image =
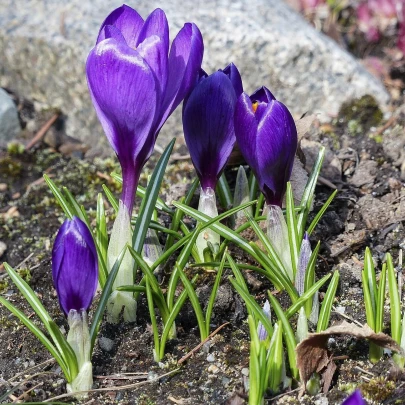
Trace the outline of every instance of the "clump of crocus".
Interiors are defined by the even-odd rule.
[[[91,233],[85,224],[76,216],[71,220],[67,219],[58,232],[52,251],[52,272],[53,280],[61,308],[68,319],[69,329],[67,340],[76,355],[79,371],[76,377],[67,387],[68,392],[85,391],[91,389],[93,383],[91,357],[91,346],[87,318],[87,312],[92,302],[97,287],[98,277],[98,264],[96,248]]]
[[[288,181],[291,175],[294,159],[297,147],[297,132],[294,120],[286,106],[277,100],[266,87],[262,87],[249,97],[246,93],[242,93],[237,102],[235,112],[235,129],[236,139],[242,154],[246,161],[254,172],[260,188],[265,198],[268,210],[268,236],[292,280],[293,276],[290,255],[287,227],[281,208]]]
[[[235,106],[238,96],[243,92],[241,77],[235,65],[229,64],[224,70],[220,70],[208,76],[205,72],[201,70],[199,82],[184,103],[183,108],[183,125],[186,143],[189,149],[192,161],[200,181],[201,187],[199,210],[210,217],[214,217],[218,215],[215,196],[215,189],[219,178],[229,158],[235,142],[234,117]],[[219,235],[208,229],[200,235],[196,242],[201,261],[204,259],[204,250],[210,245],[215,248],[219,243]]]
[[[168,117],[195,85],[201,65],[203,52],[203,43],[201,33],[195,24],[186,23],[176,36],[169,51],[169,29],[165,13],[160,8],[152,12],[145,21],[133,8],[123,5],[112,12],[102,24],[95,47],[91,51],[87,60],[86,70],[89,89],[96,112],[106,135],[119,160],[122,169],[123,185],[118,215],[114,225],[108,251],[108,263],[110,271],[120,253],[127,243],[132,244],[132,235],[130,223],[136,191],[141,170],[153,150],[158,133]],[[108,307],[111,322],[116,322],[124,305],[124,320],[134,322],[136,315],[136,305],[131,293],[114,291]],[[122,262],[121,267],[113,287],[133,284],[133,261],[128,251]]]

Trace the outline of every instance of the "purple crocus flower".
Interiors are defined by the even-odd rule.
[[[134,202],[136,188],[139,180],[140,171],[153,150],[157,135],[165,121],[196,83],[203,56],[203,40],[199,30],[195,24],[186,23],[176,36],[169,51],[169,29],[165,13],[159,9],[154,10],[145,21],[140,16],[136,11],[128,6],[123,5],[112,12],[102,24],[95,47],[91,51],[87,60],[86,70],[89,89],[96,112],[110,143],[118,157],[122,168],[123,180],[122,202],[131,215]]]
[[[259,185],[268,205],[276,205],[281,207],[286,188],[286,184],[290,177],[297,146],[297,132],[294,120],[286,106],[277,100],[266,87],[262,87],[249,97],[246,93],[242,93],[237,102],[235,113],[235,133],[237,142],[243,156],[255,174]]]
[[[346,398],[342,404],[343,405],[367,405],[366,401],[363,399],[361,394],[359,390],[355,390],[348,398]]]
[[[190,152],[191,158],[198,175],[203,192],[210,188],[214,190],[220,175],[232,151],[235,141],[234,123],[233,119],[236,101],[243,90],[241,78],[239,72],[234,64],[230,64],[224,69],[216,72],[209,76],[201,69],[199,82],[183,105],[183,124],[185,139]]]
[[[55,240],[52,253],[52,273],[54,285],[58,295],[60,305],[66,316],[72,310],[88,310],[92,302],[97,287],[98,279],[98,264],[96,248],[91,234],[87,226],[76,216],[71,220],[67,219],[63,224],[60,229]]]

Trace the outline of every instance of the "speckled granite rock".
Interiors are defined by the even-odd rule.
[[[163,8],[167,13],[171,27],[172,38],[185,21],[194,21],[201,28],[205,42],[204,67],[209,71],[223,67],[231,60],[238,66],[242,74],[246,90],[250,92],[263,84],[271,88],[277,98],[287,104],[296,115],[309,111],[320,112],[325,115],[337,113],[341,103],[352,97],[358,97],[367,93],[372,95],[381,103],[387,102],[388,96],[381,83],[367,73],[361,65],[332,41],[317,32],[280,0],[257,0],[252,7],[249,2],[228,0],[198,0],[191,2],[186,0],[128,1],[144,16],[157,7]],[[68,116],[67,134],[82,139],[94,146],[101,145],[105,141],[89,100],[84,72],[84,65],[87,54],[94,42],[101,22],[110,11],[121,4],[120,0],[25,0],[23,7],[15,5],[14,0],[1,0],[0,5],[0,86],[7,86],[46,105],[58,107]],[[181,132],[180,116],[178,112],[165,126],[160,137],[161,143]]]
[[[15,138],[21,130],[18,115],[17,109],[13,101],[10,97],[7,92],[0,88],[0,145],[7,144],[7,142]]]

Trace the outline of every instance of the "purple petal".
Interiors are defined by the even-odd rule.
[[[250,97],[251,101],[253,102],[257,101],[260,102],[269,103],[273,100],[277,100],[274,96],[266,87],[262,86],[262,87],[256,90]]]
[[[114,26],[121,32],[125,39],[127,43],[130,47],[135,49],[137,45],[137,41],[142,28],[144,23],[144,21],[140,15],[136,11],[130,7],[124,4],[124,5],[114,10],[105,20],[101,26],[100,31],[99,37],[96,44],[98,44],[102,37],[100,36],[101,32],[106,25],[110,25]]]
[[[367,405],[366,401],[362,398],[361,392],[359,390],[355,390],[342,404],[343,405]]]
[[[235,143],[234,125],[233,120],[236,97],[232,83],[224,73],[219,71],[200,82],[195,88],[184,105],[183,112],[183,123],[185,138],[194,165],[200,178],[201,185],[204,191],[207,187],[215,188],[216,182],[228,159]]]
[[[201,34],[197,26],[192,23],[186,23],[177,35],[173,42],[170,50],[168,66],[168,79],[166,91],[161,110],[161,119],[156,131],[158,131],[164,123],[168,117],[180,103],[190,92],[196,83],[201,66],[204,47]]]
[[[169,36],[169,29],[167,19],[165,13],[160,9],[155,9],[146,20],[139,34],[137,49],[149,65],[152,70],[155,74],[160,85],[161,93],[165,90],[167,81],[168,69]],[[147,56],[143,55],[140,49],[148,47]],[[149,41],[153,37],[159,40],[153,39],[153,47],[150,43],[145,46],[145,42]]]
[[[237,97],[238,97],[242,94],[243,90],[242,80],[239,72],[236,66],[232,63],[229,64],[229,65],[225,67],[222,71],[228,76],[232,83]]]
[[[126,41],[124,37],[121,32],[115,27],[111,25],[106,25],[108,26],[105,26],[100,30],[99,35],[97,40],[97,44],[102,41],[106,39],[113,38],[118,42],[121,42],[126,44]]]
[[[98,44],[89,54],[86,67],[87,79],[93,103],[100,121],[108,139],[116,153],[122,165],[128,162],[136,161],[138,154],[144,146],[151,131],[155,116],[157,99],[156,83],[153,73],[138,52],[113,39],[107,39]]]
[[[248,164],[255,173],[257,173],[256,139],[257,137],[258,124],[253,108],[251,100],[246,93],[242,93],[236,104],[234,120],[236,140],[243,156]]]
[[[274,100],[268,104],[266,112],[259,123],[256,142],[257,154],[258,179],[259,185],[265,196],[267,204],[272,204],[281,206],[287,183],[290,177],[294,158],[297,147],[297,133],[294,120],[287,108],[281,102]]]
[[[71,309],[79,310],[83,309],[87,311],[90,306],[97,287],[98,277],[98,263],[96,250],[92,236],[86,225],[78,217],[73,217],[72,221],[67,219],[60,229],[56,238],[52,254],[52,271],[54,279],[54,284],[58,294],[60,305],[66,316]]]

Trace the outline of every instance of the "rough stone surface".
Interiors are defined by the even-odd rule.
[[[0,88],[0,144],[5,144],[15,138],[19,133],[21,129],[20,126],[17,109],[13,101],[7,93],[7,92]]]
[[[256,0],[253,7],[249,2],[226,0],[197,0],[192,2],[184,0],[148,0],[128,3],[145,16],[157,7],[163,8],[167,13],[171,28],[171,39],[186,21],[194,21],[201,29],[205,43],[204,68],[210,72],[222,67],[232,61],[238,66],[242,74],[246,91],[250,92],[264,84],[298,116],[307,111],[319,112],[325,115],[336,114],[342,102],[366,94],[371,94],[381,103],[387,102],[388,96],[381,83],[367,73],[361,65],[335,43],[315,30],[280,0]],[[96,118],[88,94],[84,71],[86,57],[96,38],[100,24],[112,9],[122,4],[122,0],[72,0],[65,2],[58,0],[26,0],[23,7],[16,7],[13,0],[1,0],[0,8],[0,85],[9,87],[31,97],[45,106],[59,107],[69,117],[66,126],[68,135],[84,140],[94,147],[106,142]],[[170,138],[181,133],[180,115],[178,111],[165,126],[159,137],[162,145]]]

